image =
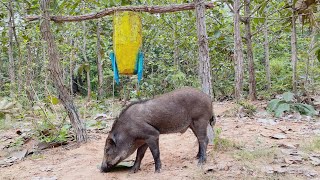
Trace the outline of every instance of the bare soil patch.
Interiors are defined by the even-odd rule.
[[[194,135],[190,130],[183,134],[160,135],[160,148],[162,164],[162,173],[154,173],[154,165],[152,156],[149,150],[142,162],[141,169],[138,173],[133,174],[129,173],[128,169],[118,169],[113,172],[107,173],[100,173],[98,167],[102,161],[104,144],[107,134],[105,133],[90,133],[90,139],[88,143],[80,145],[74,143],[59,147],[41,151],[40,154],[28,156],[23,160],[17,162],[10,166],[0,168],[0,179],[117,179],[236,179],[320,179],[320,165],[314,164],[320,156],[320,149],[312,145],[316,143],[319,136],[320,124],[318,119],[303,118],[297,122],[296,120],[274,119],[263,112],[264,103],[257,102],[258,111],[254,117],[225,116],[236,109],[236,105],[233,102],[215,103],[215,112],[218,116],[215,128],[221,129],[219,136],[225,148],[216,149],[212,146],[208,146],[208,159],[206,165],[199,167],[195,158],[198,148],[198,144]],[[12,130],[9,130],[0,132],[0,138],[12,135]],[[5,158],[6,154],[0,150],[0,159]],[[134,160],[135,154],[126,160]]]

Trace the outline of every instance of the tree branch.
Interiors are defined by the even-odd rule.
[[[67,22],[82,21],[86,20],[97,19],[106,16],[111,15],[115,12],[128,11],[147,12],[152,14],[159,13],[165,13],[181,11],[190,10],[195,9],[195,4],[193,3],[186,3],[184,4],[176,4],[165,6],[146,6],[148,5],[140,6],[123,6],[107,8],[99,12],[87,14],[76,16],[50,16],[50,20],[56,22]],[[25,20],[30,21],[39,20],[41,16],[34,15],[36,16],[27,16],[26,15]],[[205,8],[209,9],[214,7],[214,4],[211,2],[205,2]]]
[[[225,2],[232,13],[236,13],[235,12],[232,6],[225,0],[224,2]]]
[[[250,17],[259,10],[260,10],[260,9],[263,5],[268,3],[270,0],[267,0],[264,2],[259,6],[253,10],[249,16]]]

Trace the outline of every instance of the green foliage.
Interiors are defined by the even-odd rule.
[[[71,127],[69,124],[63,125],[61,128],[47,121],[42,121],[36,128],[36,136],[40,141],[49,143],[53,142],[57,142],[61,143],[66,142],[69,135],[69,131]]]
[[[294,94],[290,92],[286,92],[282,94],[282,98],[280,99],[274,99],[270,101],[269,102],[267,108],[268,111],[272,113],[277,117],[281,117],[282,116],[284,112],[291,112],[293,111],[298,112],[301,114],[311,116],[316,115],[316,112],[313,106],[306,104],[294,102]]]
[[[292,72],[290,68],[291,67],[290,62],[289,60],[281,59],[275,59],[270,61],[270,65],[272,82],[272,88],[273,92],[277,93],[281,93],[288,90],[292,87],[291,78],[292,80],[291,76]]]
[[[221,138],[221,134],[222,130],[221,128],[215,128],[215,137],[213,141],[214,147],[214,149],[217,151],[226,151],[236,148],[240,148],[240,146],[230,140],[223,138]]]
[[[316,136],[306,140],[307,142],[306,141],[303,145],[302,143],[302,148],[307,151],[319,153],[317,152],[320,152],[320,136]]]
[[[45,101],[54,105],[57,105],[59,103],[59,99],[57,97],[51,96],[50,95],[47,97],[47,101]]]
[[[244,108],[245,113],[249,115],[250,116],[252,116],[256,110],[257,108],[252,104],[248,101],[242,100],[237,103]]]
[[[258,159],[264,158],[265,159],[273,159],[273,157],[277,154],[277,150],[274,148],[268,148],[266,149],[260,149],[250,150],[245,150],[245,149],[237,151],[234,153],[234,157],[238,160],[243,161],[254,161]]]
[[[14,142],[9,144],[9,147],[12,148],[20,148],[24,143],[23,137],[19,137],[17,138],[16,138]]]

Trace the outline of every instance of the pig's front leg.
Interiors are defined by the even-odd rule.
[[[138,148],[135,162],[131,169],[131,172],[135,173],[140,169],[140,165],[143,158],[148,147],[148,145],[146,144],[144,144]]]
[[[159,152],[159,136],[155,137],[151,137],[146,140],[146,142],[150,149],[154,159],[155,165],[155,171],[156,173],[160,173],[161,169],[160,150]]]

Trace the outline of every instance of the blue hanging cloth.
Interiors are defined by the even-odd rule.
[[[138,84],[141,80],[143,75],[143,68],[144,58],[143,54],[141,50],[140,49],[138,55],[137,59],[136,70],[137,72],[136,73],[138,77]]]
[[[137,74],[138,79],[138,83],[140,82],[143,76],[143,70],[144,58],[143,54],[141,50],[139,50],[139,51],[136,62],[135,71],[134,69],[134,74]],[[114,79],[118,85],[120,82],[119,77],[119,73],[116,60],[115,54],[116,53],[112,52],[110,53],[110,57],[112,65],[112,69],[114,73]]]
[[[116,58],[114,52],[111,52],[110,55],[110,57],[112,65],[112,69],[114,73],[114,79],[118,85],[120,83],[119,79],[118,66],[117,68]]]

